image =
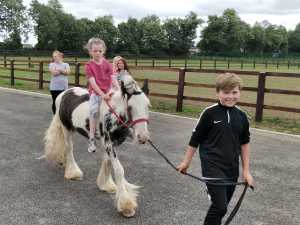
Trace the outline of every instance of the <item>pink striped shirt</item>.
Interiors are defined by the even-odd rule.
[[[112,83],[112,78],[113,72],[111,63],[108,60],[104,59],[103,59],[101,64],[97,64],[97,63],[93,61],[89,61],[85,66],[85,72],[88,79],[92,77],[94,77],[97,85],[104,93],[106,93],[110,90]],[[88,89],[89,87],[89,92],[90,94],[94,93],[97,94],[93,89],[89,83]]]

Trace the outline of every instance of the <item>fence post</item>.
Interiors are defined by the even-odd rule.
[[[288,70],[290,67],[290,61],[288,61]]]
[[[142,89],[142,90],[145,94],[145,95],[149,96],[149,79],[145,79],[143,83],[143,85],[141,89]]]
[[[169,57],[169,68],[171,68],[171,57]]]
[[[185,68],[180,68],[179,71],[178,84],[177,101],[176,111],[178,112],[182,112],[183,101],[184,93],[185,76]]]
[[[15,84],[14,69],[14,60],[11,60],[10,63],[10,72],[11,86],[14,86]]]
[[[152,66],[154,69],[155,65],[155,61],[153,57],[152,62]]]
[[[78,58],[79,57],[75,56],[74,59],[75,64],[77,64]]]
[[[243,60],[241,60],[241,70],[243,70]]]
[[[138,64],[138,60],[136,56],[135,61],[135,65],[137,68]]]
[[[256,102],[256,106],[255,121],[257,122],[261,122],[262,120],[263,115],[264,101],[265,83],[267,72],[262,72],[259,74],[258,85],[257,98]]]
[[[32,57],[28,56],[28,67],[30,70],[31,66],[31,58]]]
[[[7,68],[7,57],[5,53],[4,54],[4,67]]]
[[[256,62],[254,58],[253,63],[253,67],[255,70],[256,66]]]
[[[279,61],[277,59],[277,71],[279,68]]]
[[[199,69],[202,69],[202,59],[200,59],[199,64]]]
[[[216,71],[216,59],[214,59],[214,68]]]
[[[185,62],[184,67],[186,70],[187,66],[187,57],[185,57]]]
[[[75,66],[75,86],[79,86],[80,80],[79,78],[80,74],[80,63],[76,63]]]
[[[227,63],[227,69],[231,68],[230,67],[230,60],[228,60]]]
[[[39,89],[43,89],[43,62],[42,60],[39,64]]]

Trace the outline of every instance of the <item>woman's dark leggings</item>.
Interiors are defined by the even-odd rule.
[[[50,90],[50,91],[52,98],[53,102],[52,103],[52,111],[54,115],[56,111],[55,101],[58,95],[64,91],[65,90]]]
[[[225,215],[227,211],[227,207],[232,197],[235,190],[235,186],[221,186],[207,185],[208,193],[211,199],[211,205],[207,213],[204,223],[204,225],[221,225],[222,219]],[[233,182],[236,182],[237,178],[236,181],[234,178]]]

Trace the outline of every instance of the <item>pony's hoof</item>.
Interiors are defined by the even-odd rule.
[[[83,173],[80,171],[76,171],[78,172],[66,172],[64,176],[66,178],[64,179],[71,180],[82,180],[83,176]]]
[[[135,214],[135,209],[126,209],[122,211],[122,215],[125,217],[129,218],[134,216]]]
[[[117,190],[116,187],[112,186],[106,187],[100,187],[98,184],[99,189],[102,191],[106,192],[110,194],[112,194],[116,193]]]
[[[111,188],[103,189],[101,190],[111,194],[115,194],[117,190],[115,189],[117,188],[112,187]]]

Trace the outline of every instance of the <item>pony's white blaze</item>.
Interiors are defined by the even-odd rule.
[[[128,102],[128,106],[130,107],[132,115],[132,121],[136,121],[140,119],[148,119],[149,117],[148,107],[150,106],[150,102],[148,98],[143,93],[139,95],[134,95],[130,98]],[[139,141],[138,142],[143,144],[147,142],[150,138],[148,129],[148,125],[147,121],[143,121],[135,124],[134,127],[135,138]],[[133,107],[133,105],[135,105],[138,107]]]
[[[45,136],[45,155],[47,159],[57,161],[65,166],[65,179],[81,179],[83,174],[76,162],[73,155],[72,135],[75,130],[87,137],[89,133],[88,127],[89,117],[89,100],[88,91],[77,87],[66,90],[57,97],[56,102],[57,112],[54,116]],[[122,143],[129,134],[128,127],[122,127],[120,121],[111,111],[108,105],[103,101],[100,108],[100,115],[98,127],[100,128],[101,140],[101,145],[105,150],[103,159],[99,173],[96,182],[100,190],[112,193],[116,192],[116,202],[117,210],[127,217],[133,216],[137,207],[138,186],[129,183],[125,178],[124,169],[117,156],[116,146]],[[122,81],[122,90],[115,90],[109,103],[112,107],[114,112],[125,120],[130,118],[134,121],[138,121],[133,127],[137,139],[139,143],[145,143],[149,138],[149,134],[147,121],[149,116],[148,111],[150,104],[149,100],[141,91],[137,84],[129,74]],[[113,170],[115,175],[115,182],[110,171]]]
[[[128,107],[131,111],[132,121],[137,121],[140,119],[144,119],[144,120],[145,121],[141,121],[137,123],[133,126],[135,139],[140,143],[144,144],[145,143],[150,139],[149,134],[148,128],[148,124],[145,120],[148,120],[149,116],[149,110],[150,102],[148,98],[146,96],[141,90],[134,79],[128,73],[128,76],[124,76],[122,79],[124,82],[124,86],[128,92],[128,93],[132,94],[129,100],[128,101]],[[135,92],[140,92],[140,94],[135,94]]]

